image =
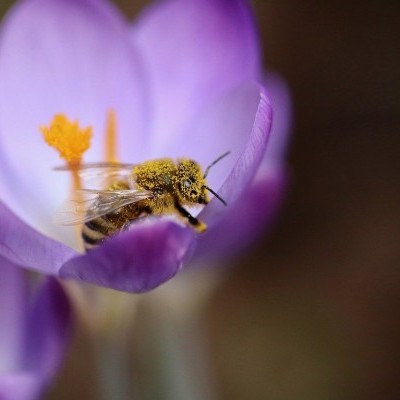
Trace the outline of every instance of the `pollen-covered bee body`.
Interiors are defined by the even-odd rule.
[[[155,203],[151,205],[154,213],[169,211],[173,210],[175,201],[182,205],[206,204],[209,199],[206,189],[206,181],[200,166],[197,162],[187,159],[178,159],[176,162],[169,158],[165,158],[143,162],[133,167],[133,175],[136,186],[139,190],[146,190],[153,193],[153,197],[146,201]]]
[[[176,214],[200,232],[206,230],[206,225],[190,214],[184,207],[208,203],[208,191],[226,205],[225,201],[206,184],[206,178],[210,168],[230,153],[224,153],[208,166],[203,174],[198,163],[190,159],[184,158],[177,159],[163,158],[147,161],[137,165],[114,162],[118,159],[116,150],[117,138],[116,112],[110,109],[107,117],[105,154],[108,162],[92,163],[82,163],[83,154],[91,147],[92,127],[81,128],[78,121],[73,121],[63,114],[56,114],[49,126],[41,126],[44,141],[59,152],[61,158],[66,161],[66,165],[54,169],[60,171],[70,171],[73,179],[74,195],[70,203],[71,207],[58,214],[58,222],[63,225],[83,225],[82,234],[84,245],[87,250],[98,245],[111,236],[123,230],[140,217],[150,215]],[[101,178],[103,182],[98,190],[91,186],[82,184],[85,178]]]
[[[147,161],[140,164],[101,163],[89,164],[82,164],[74,171],[79,173],[81,177],[101,177],[106,184],[106,189],[80,189],[78,193],[92,196],[92,199],[77,201],[71,217],[63,220],[62,225],[72,225],[83,224],[82,235],[85,250],[89,250],[97,246],[110,237],[126,229],[137,219],[151,215],[160,215],[175,214],[199,232],[203,232],[207,229],[204,223],[191,215],[184,206],[206,205],[209,200],[208,190],[222,202],[226,205],[223,199],[207,186],[206,177],[211,166],[229,153],[226,153],[213,162],[203,173],[202,169],[196,161],[185,158],[174,160],[170,158],[164,158]],[[69,166],[56,169],[58,170],[71,170]]]
[[[85,221],[82,227],[81,234],[85,250],[87,251],[98,246],[108,238],[128,228],[131,222],[138,218],[149,214],[149,211],[145,205],[140,203],[145,200],[137,200],[135,203],[133,198],[131,203],[119,207],[115,206],[115,209],[102,215],[97,215],[97,211],[103,204],[107,204],[110,200],[100,193],[99,193],[95,204],[86,212]],[[119,191],[123,190],[130,191],[128,182],[119,181],[111,186],[108,190],[115,191]]]
[[[207,225],[192,216],[183,206],[192,206],[198,204],[207,204],[209,200],[205,178],[199,164],[193,160],[185,159],[174,160],[169,158],[163,158],[149,161],[132,166],[130,182],[121,180],[112,183],[108,190],[117,192],[125,190],[135,190],[135,193],[151,193],[148,197],[135,201],[133,195],[132,202],[109,212],[91,219],[90,216],[83,226],[82,235],[84,246],[86,250],[96,247],[109,237],[126,229],[133,222],[139,218],[151,215],[157,215],[176,214],[187,222],[200,232],[205,231]],[[110,201],[100,192],[97,199],[97,208],[103,203]]]

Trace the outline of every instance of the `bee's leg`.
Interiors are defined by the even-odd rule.
[[[202,233],[206,230],[206,225],[202,222],[196,218],[191,215],[188,211],[177,202],[174,203],[176,209],[181,216],[188,220],[189,224],[190,224],[198,231]]]

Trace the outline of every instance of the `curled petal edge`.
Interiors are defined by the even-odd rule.
[[[288,186],[289,177],[287,172],[284,168],[280,168],[273,171],[267,171],[261,167],[256,176],[244,193],[240,197],[233,207],[230,207],[224,218],[205,235],[199,239],[194,258],[195,265],[214,265],[218,264],[220,260],[232,259],[251,245],[262,232],[267,232],[274,224]]]
[[[258,107],[256,111],[254,123],[245,148],[227,178],[218,192],[221,197],[226,200],[229,206],[233,206],[243,192],[252,181],[262,161],[265,154],[272,125],[272,108],[264,87],[260,83],[259,88],[259,100]],[[207,223],[209,227],[215,226],[224,216],[227,211],[225,207],[214,197],[207,207],[199,214],[199,218]]]
[[[60,270],[60,276],[64,278],[71,278],[101,286],[123,291],[137,293],[146,292],[158,286],[172,278],[181,268],[184,262],[194,252],[194,239],[195,235],[192,228],[184,226],[167,217],[148,219],[135,223],[128,231],[109,239],[103,244],[84,255],[76,257],[66,262]]]
[[[57,275],[59,268],[63,265],[65,261],[77,254],[75,251],[66,246],[61,243],[46,237],[22,221],[16,216],[0,201],[0,215],[2,220],[0,226],[0,255],[17,265],[50,275]]]

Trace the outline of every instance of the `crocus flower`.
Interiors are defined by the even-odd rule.
[[[272,117],[272,109],[264,87],[258,39],[247,2],[238,0],[166,0],[157,2],[146,10],[132,26],[107,1],[100,0],[26,0],[18,2],[4,22],[0,40],[0,177],[1,198],[0,255],[17,264],[46,273],[125,291],[140,292],[149,290],[172,278],[190,259],[199,243],[197,254],[216,253],[219,235],[223,232],[225,246],[248,240],[259,229],[260,221],[268,222],[276,207],[283,185],[282,162],[279,149],[265,158]],[[210,171],[208,183],[228,204],[228,208],[214,198],[197,216],[209,226],[206,233],[198,234],[190,227],[167,217],[159,217],[132,224],[129,230],[111,238],[83,256],[70,247],[74,231],[54,224],[53,215],[70,193],[68,175],[52,170],[61,163],[56,153],[45,145],[38,129],[61,113],[94,131],[91,147],[84,156],[85,163],[104,161],[102,133],[110,110],[114,112],[119,130],[118,147],[120,161],[134,163],[159,157],[189,157],[204,167],[226,151],[232,153]],[[285,143],[284,138],[278,137],[274,142]]]
[[[3,257],[0,257],[0,400],[31,400],[39,398],[57,372],[70,336],[71,321],[69,304],[63,290],[54,278],[47,278],[43,284],[34,292],[26,272]]]

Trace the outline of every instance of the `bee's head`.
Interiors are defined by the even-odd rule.
[[[207,190],[206,181],[203,175],[200,165],[195,161],[188,159],[180,159],[177,164],[178,172],[177,176],[178,180],[177,184],[180,197],[183,202],[203,204],[207,204],[209,201],[209,196]]]
[[[231,153],[228,151],[220,156],[209,165],[203,174],[198,163],[189,159],[182,159],[178,160],[178,185],[180,194],[183,200],[190,203],[207,204],[209,201],[209,196],[208,192],[210,192],[226,206],[226,202],[215,192],[207,186],[206,178],[211,167],[229,154]]]

